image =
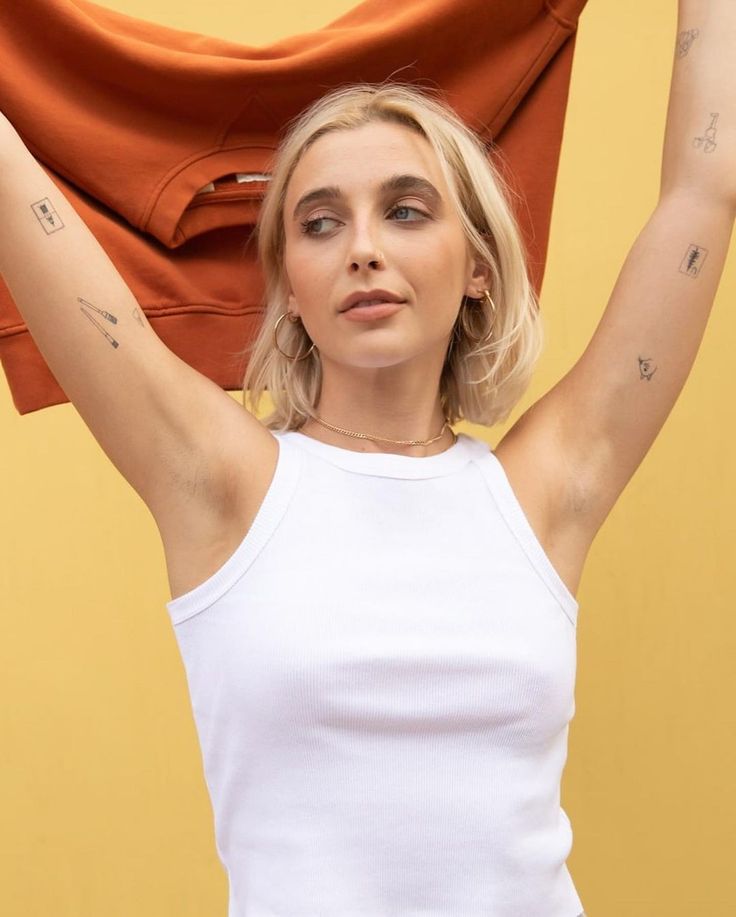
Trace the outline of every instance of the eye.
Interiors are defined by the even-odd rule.
[[[391,209],[390,214],[394,214],[400,211],[412,211],[419,214],[424,218],[427,218],[428,216],[425,212],[417,208],[406,205],[396,205]],[[405,220],[401,220],[398,222],[406,222]]]
[[[321,235],[324,233],[318,233],[312,230],[314,224],[330,220],[333,218],[325,217],[316,217],[309,220],[302,221],[300,225],[302,233],[314,236]]]
[[[301,231],[307,236],[322,236],[326,235],[321,226],[317,228],[317,224],[322,223],[340,223],[333,217],[322,216],[317,216],[307,220],[302,220],[301,224]],[[394,216],[398,213],[415,213],[419,214],[419,220],[415,219],[399,219],[394,222],[401,223],[417,223],[431,218],[428,214],[416,207],[411,207],[407,204],[395,204],[388,212],[388,216]]]

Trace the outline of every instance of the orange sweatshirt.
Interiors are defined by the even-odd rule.
[[[439,87],[448,102],[481,137],[520,199],[512,203],[526,242],[534,288],[541,289],[578,18],[587,0],[366,0],[322,29],[287,37],[265,46],[250,46],[170,28],[111,11],[86,0],[23,0],[0,11],[0,106],[35,157],[97,238],[144,310],[157,334],[172,351],[226,390],[241,389],[246,365],[237,355],[255,337],[262,321],[264,284],[254,244],[248,245],[268,183],[258,173],[269,173],[285,124],[327,90],[348,82],[398,80]],[[0,277],[0,357],[17,411],[23,414],[68,401],[29,334],[7,288]]]

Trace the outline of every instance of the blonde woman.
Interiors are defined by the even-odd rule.
[[[574,703],[576,590],[591,541],[661,429],[692,367],[729,249],[736,198],[736,92],[728,65],[736,33],[736,7],[728,0],[682,0],[658,206],[630,253],[593,341],[571,371],[515,424],[495,449],[451,427],[459,418],[490,426],[505,420],[528,386],[541,346],[540,317],[507,193],[480,141],[443,102],[408,84],[349,85],[327,94],[292,124],[280,148],[258,226],[259,253],[267,283],[267,308],[261,333],[250,351],[243,392],[255,409],[267,389],[275,408],[262,422],[165,349],[95,239],[34,161],[7,119],[2,126],[0,269],[43,355],[111,460],[150,507],[163,537],[172,596],[169,606],[186,669],[214,813],[218,850],[230,877],[229,917],[461,915],[471,917],[578,917],[583,907],[566,865],[573,834],[558,797]],[[75,301],[92,287],[114,310],[116,347],[92,347]],[[49,197],[64,222],[64,232],[41,234],[30,203]]]

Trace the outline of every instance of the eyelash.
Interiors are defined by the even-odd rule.
[[[309,231],[312,224],[326,220],[331,220],[335,218],[326,217],[317,217],[307,220],[301,221],[301,232],[306,235],[318,237],[324,233],[316,233]],[[396,204],[388,213],[392,214],[399,210],[409,210],[421,214],[423,218],[429,218],[428,214],[418,208],[412,207],[408,205],[400,205]],[[398,221],[401,222],[415,222],[413,221]]]

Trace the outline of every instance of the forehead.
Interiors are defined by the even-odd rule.
[[[414,130],[395,123],[374,122],[355,128],[332,131],[320,137],[306,150],[291,176],[286,197],[287,208],[312,188],[320,186],[339,186],[346,195],[377,187],[388,174],[407,173],[426,178],[445,196],[449,193],[436,154],[428,141]]]

